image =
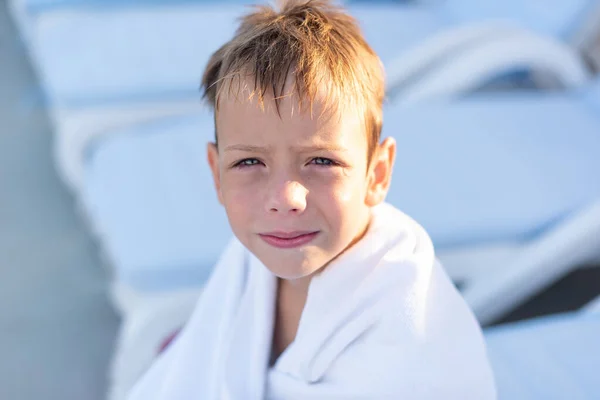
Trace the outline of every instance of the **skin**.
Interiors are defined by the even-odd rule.
[[[218,146],[211,142],[207,148],[208,158],[220,204],[224,206],[234,234],[279,280],[273,354],[278,355],[294,340],[311,278],[364,235],[368,228],[372,208],[383,201],[389,188],[395,152],[395,142],[391,138],[379,143],[368,165],[368,143],[361,117],[355,113],[338,114],[331,112],[323,112],[323,103],[317,99],[313,104],[312,110],[299,110],[298,100],[292,94],[281,99],[278,115],[273,99],[266,96],[262,109],[256,98],[249,96],[250,91],[242,89],[239,96],[225,95],[221,98],[215,120],[218,134]],[[293,248],[280,248],[269,243],[265,238],[294,235],[305,232],[311,238],[309,242]]]

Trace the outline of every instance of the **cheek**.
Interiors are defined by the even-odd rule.
[[[253,214],[262,209],[262,196],[261,185],[257,180],[247,176],[237,176],[231,173],[228,177],[227,174],[221,179],[221,191],[225,208],[232,224],[238,224],[251,220]]]
[[[364,194],[364,179],[360,179],[357,175],[341,171],[334,173],[320,174],[316,174],[308,179],[309,188],[313,192],[327,194],[325,195],[337,203],[349,204],[361,198]]]
[[[339,221],[352,220],[354,218],[348,218],[346,214],[351,214],[364,203],[364,180],[351,176],[339,175],[337,176],[310,180],[309,192],[313,194],[313,200],[317,206],[326,214],[326,219]]]

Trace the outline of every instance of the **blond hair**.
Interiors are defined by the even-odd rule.
[[[220,96],[226,86],[232,91],[231,80],[249,77],[255,81],[251,96],[256,96],[261,106],[267,91],[273,96],[278,113],[280,100],[283,96],[286,84],[290,79],[300,103],[307,100],[310,108],[319,95],[325,90],[324,102],[326,109],[352,109],[362,114],[368,140],[368,159],[379,142],[382,123],[382,105],[384,97],[384,79],[381,61],[365,40],[355,19],[327,0],[289,0],[281,2],[279,11],[269,6],[256,6],[252,12],[244,16],[234,37],[213,54],[203,75],[202,84],[205,97],[217,113]]]

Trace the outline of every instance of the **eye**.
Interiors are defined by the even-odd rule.
[[[240,168],[244,168],[253,166],[261,164],[261,163],[258,159],[252,158],[249,158],[241,160],[234,164],[234,167]]]
[[[330,159],[322,157],[316,157],[311,160],[311,163],[321,166],[333,166],[338,165],[336,162]]]

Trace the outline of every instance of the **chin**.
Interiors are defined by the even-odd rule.
[[[287,280],[294,280],[304,278],[312,275],[321,269],[322,264],[316,265],[312,264],[308,266],[306,262],[295,260],[287,259],[284,257],[266,260],[258,257],[270,272],[279,278]]]
[[[275,267],[269,266],[268,264],[264,263],[267,268],[272,273],[279,278],[287,280],[294,280],[304,278],[313,274],[319,268],[315,268],[295,267],[289,268],[279,266]]]
[[[277,273],[273,271],[272,271],[277,277],[283,279],[287,280],[292,281],[308,277],[314,274],[317,271],[288,271],[281,273]]]

